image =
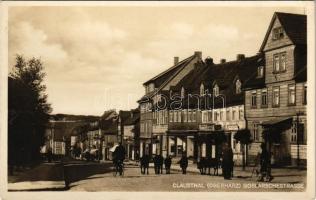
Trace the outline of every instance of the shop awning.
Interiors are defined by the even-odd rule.
[[[292,122],[292,117],[281,117],[283,118],[279,118],[267,121],[261,123],[262,126],[268,126],[281,124],[285,123],[289,123]]]

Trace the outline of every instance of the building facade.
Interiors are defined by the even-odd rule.
[[[260,150],[259,146],[263,142],[267,144],[272,154],[272,164],[278,165],[299,164],[298,159],[301,164],[306,164],[306,141],[307,139],[306,122],[307,87],[306,82],[307,70],[306,39],[307,35],[306,24],[306,16],[293,14],[281,13],[275,13],[272,19],[260,50],[263,54],[265,59],[265,64],[258,69],[258,74],[250,79],[245,85],[246,96],[245,100],[247,124],[252,133],[253,142],[249,147],[249,158],[253,160]]]
[[[145,95],[138,101],[140,109],[140,156],[147,154],[151,155],[157,152],[157,142],[155,138],[160,137],[166,130],[166,124],[153,124],[153,105],[157,103],[161,98],[161,91],[168,91],[170,87],[175,85],[185,76],[191,71],[193,70],[196,63],[202,61],[202,52],[197,51],[191,56],[181,61],[180,62],[178,57],[175,56],[173,66],[156,76],[149,80],[143,84],[145,88]],[[164,114],[164,120],[168,117],[166,111]],[[165,121],[160,123],[167,123]]]

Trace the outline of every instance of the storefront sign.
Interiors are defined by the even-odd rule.
[[[230,124],[226,126],[227,130],[234,131],[235,131],[239,130],[239,126],[236,124]]]

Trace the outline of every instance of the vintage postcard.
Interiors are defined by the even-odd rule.
[[[67,198],[90,199],[208,199],[212,198],[269,199],[313,199],[315,190],[315,19],[314,1],[271,2],[113,2],[1,2],[1,156],[1,199],[60,199]]]

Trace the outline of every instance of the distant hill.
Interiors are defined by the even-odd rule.
[[[61,121],[82,121],[91,122],[98,121],[100,118],[100,116],[86,115],[79,115],[63,114],[53,114],[55,115],[50,115],[52,120]]]

